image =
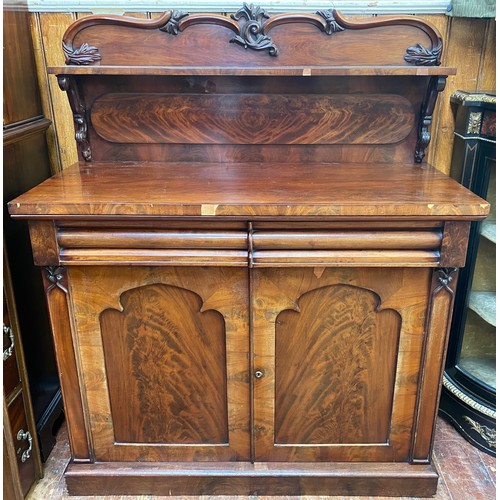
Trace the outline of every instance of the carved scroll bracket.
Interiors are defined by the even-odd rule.
[[[68,76],[58,75],[58,82],[59,86],[62,90],[67,92],[71,108],[73,113],[73,117],[75,125],[75,138],[80,148],[83,157],[85,161],[91,161],[91,148],[87,137],[88,127],[87,110],[79,94],[76,83],[72,77]]]
[[[46,294],[52,290],[57,287],[57,288],[61,289],[64,293],[68,293],[67,284],[67,277],[66,268],[59,266],[48,266],[43,268],[47,282],[46,287]]]
[[[418,127],[418,136],[414,158],[416,163],[421,163],[425,155],[425,151],[429,144],[431,139],[430,130],[429,130],[432,122],[432,118],[438,94],[444,89],[446,81],[446,76],[437,76],[430,79],[425,99],[422,105]]]

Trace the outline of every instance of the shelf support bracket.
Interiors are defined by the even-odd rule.
[[[431,140],[430,129],[433,114],[438,95],[438,93],[444,90],[446,82],[446,76],[433,76],[430,80],[425,99],[422,104],[422,105],[418,127],[418,137],[416,146],[414,159],[416,163],[421,163],[423,160],[425,155],[425,151]]]

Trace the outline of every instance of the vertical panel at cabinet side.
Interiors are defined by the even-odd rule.
[[[67,272],[64,267],[51,266],[43,268],[42,273],[53,337],[66,418],[71,449],[73,459],[80,460],[90,460],[92,455],[89,437],[87,433],[87,425],[81,393],[81,381],[78,370],[75,349],[72,332],[73,331],[69,301]]]
[[[433,273],[430,289],[430,299],[426,323],[426,336],[422,359],[421,376],[419,383],[419,392],[415,417],[415,424],[411,458],[413,462],[422,463],[430,463],[431,453],[437,410],[441,389],[441,384],[444,368],[445,355],[451,322],[458,272],[456,268],[437,268]]]
[[[289,461],[406,461],[409,456],[421,350],[423,341],[430,271],[426,269],[324,269],[255,269],[253,305],[254,369],[262,371],[263,377],[254,380],[254,399],[256,460]]]
[[[85,394],[88,403],[91,431],[97,460],[105,461],[214,461],[249,460],[248,327],[248,291],[245,269],[223,268],[178,268],[128,267],[71,267],[71,279],[79,347],[84,375]]]

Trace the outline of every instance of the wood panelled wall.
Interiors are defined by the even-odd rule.
[[[458,89],[469,91],[494,91],[496,86],[495,53],[495,37],[496,25],[494,19],[451,18],[444,15],[429,15],[420,17],[434,24],[442,34],[445,48],[441,63],[445,66],[456,67],[458,71],[456,76],[449,77],[446,88],[438,103],[432,128],[432,139],[426,160],[445,173],[449,173],[452,151],[454,122],[449,100],[451,93]],[[35,50],[45,116],[51,119],[54,125],[49,131],[48,138],[50,145],[52,163],[54,171],[63,169],[77,161],[77,157],[72,117],[65,93],[59,90],[55,76],[46,74],[47,66],[65,64],[61,44],[62,36],[70,23],[89,14],[87,13],[32,13],[31,18]],[[159,13],[133,13],[125,15],[144,18],[157,17]]]

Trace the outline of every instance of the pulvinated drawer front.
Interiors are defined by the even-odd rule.
[[[416,266],[435,266],[439,261],[442,233],[440,229],[423,229],[415,230],[393,229],[355,229],[318,230],[256,231],[251,235],[252,242],[251,263],[254,267],[265,266],[314,266],[329,265],[344,266],[359,265],[372,266],[394,264]]]
[[[105,264],[210,265],[241,266],[352,265],[384,265],[392,264],[416,266],[432,266],[438,264],[443,236],[442,228],[435,225],[411,228],[397,227],[368,229],[365,225],[358,228],[334,227],[326,228],[322,227],[279,230],[273,227],[254,230],[250,222],[247,230],[224,229],[218,228],[211,230],[174,228],[158,229],[148,228],[140,229],[128,227],[114,228],[84,228],[60,227],[57,236],[60,264]]]
[[[191,230],[179,229],[144,229],[130,228],[108,229],[59,228],[57,239],[61,264],[68,264],[107,264],[170,265],[247,266],[248,259],[247,242],[247,235],[246,231],[216,229],[210,230],[195,229]]]

